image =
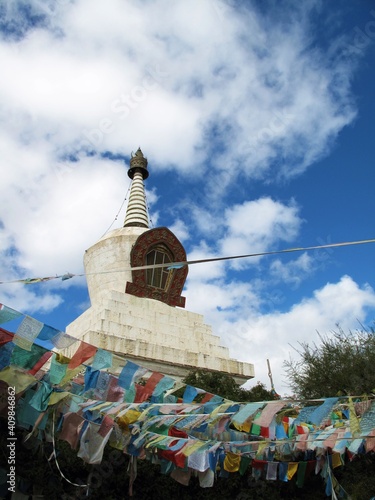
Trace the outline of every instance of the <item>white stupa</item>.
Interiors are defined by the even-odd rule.
[[[186,254],[182,245],[173,233],[165,227],[150,229],[143,181],[148,178],[147,161],[140,149],[131,158],[128,174],[132,182],[124,226],[109,232],[85,252],[84,261],[91,307],[69,325],[66,330],[69,335],[122,356],[151,370],[182,379],[190,371],[196,368],[227,373],[241,384],[254,376],[254,365],[230,358],[228,348],[220,346],[220,338],[212,334],[212,328],[205,323],[202,315],[185,310],[185,299],[181,295],[188,271],[187,266],[179,269],[169,269],[165,267],[131,270],[141,266],[186,261]]]

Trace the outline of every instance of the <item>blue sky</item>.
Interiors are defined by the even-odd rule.
[[[128,190],[127,166],[131,152],[141,147],[149,162],[150,177],[145,181],[152,226],[166,225],[182,240],[190,260],[375,238],[374,153],[375,8],[369,0],[312,1],[152,1],[98,0],[4,1],[0,8],[0,53],[3,75],[0,81],[0,142],[1,194],[0,203],[1,281],[83,272],[82,260],[85,249],[98,240],[112,223]],[[191,266],[185,292],[188,310],[201,313],[235,358],[254,363],[256,379],[268,384],[266,358],[270,359],[276,386],[281,394],[287,387],[282,366],[299,342],[318,342],[317,331],[327,335],[339,325],[346,330],[373,325],[375,306],[374,277],[374,244]],[[84,277],[67,281],[55,280],[39,285],[1,284],[0,302],[62,330],[89,305]],[[119,227],[125,215],[125,204],[112,228]]]

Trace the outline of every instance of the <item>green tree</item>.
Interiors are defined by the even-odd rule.
[[[230,400],[239,402],[264,401],[274,399],[274,394],[266,389],[264,384],[259,382],[252,388],[248,390],[240,387],[230,375],[219,372],[211,372],[199,369],[190,372],[183,381],[184,383],[204,390]]]
[[[359,395],[372,393],[375,389],[375,333],[373,329],[346,333],[338,325],[338,330],[324,336],[319,334],[320,344],[299,343],[300,347],[295,349],[299,356],[298,360],[287,360],[284,364],[291,388],[298,397],[306,399],[342,395]]]

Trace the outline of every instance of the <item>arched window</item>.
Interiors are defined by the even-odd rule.
[[[151,286],[165,290],[168,288],[168,287],[173,270],[168,270],[167,267],[159,267],[161,268],[146,269],[146,283]],[[158,245],[146,254],[146,265],[152,265],[170,263],[172,262],[172,257],[167,247],[163,245]]]
[[[157,268],[132,270],[132,281],[127,281],[125,289],[126,293],[139,297],[154,299],[165,303],[171,306],[185,307],[185,298],[181,295],[188,272],[187,266],[177,269],[168,269],[168,265],[165,267]],[[130,255],[131,267],[141,267],[145,265],[169,264],[175,262],[186,262],[186,253],[182,245],[176,237],[168,228],[160,227],[143,232],[137,239],[132,248]]]

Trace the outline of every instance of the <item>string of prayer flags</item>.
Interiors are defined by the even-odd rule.
[[[11,308],[6,306],[7,305],[0,304],[0,324],[8,322],[22,315],[21,313]]]
[[[25,316],[22,322],[19,326],[14,336],[13,342],[19,347],[26,350],[30,351],[33,343],[36,337],[38,336],[44,325],[43,323],[29,316]]]
[[[97,351],[97,347],[94,346],[83,341],[81,341],[79,346],[77,350],[71,359],[68,366],[69,369],[73,369],[76,368],[95,355]]]
[[[29,278],[17,280],[17,282],[25,284],[32,284],[44,282],[56,279],[56,277],[38,277],[36,278]]]

